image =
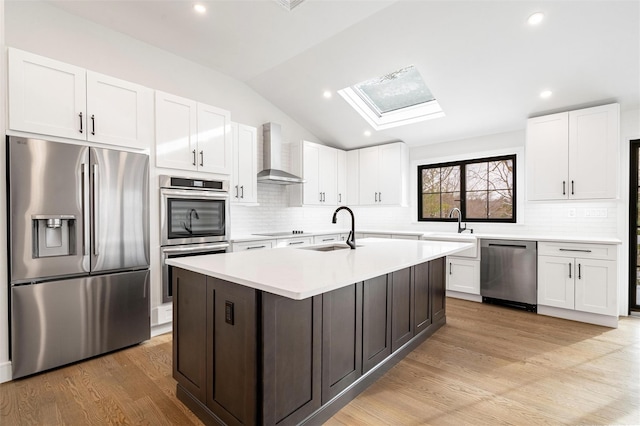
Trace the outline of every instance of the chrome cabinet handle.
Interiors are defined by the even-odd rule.
[[[559,251],[576,252],[591,253],[592,251],[593,250],[585,249],[571,249],[559,248]]]
[[[297,245],[302,244],[305,242],[303,241],[296,241],[294,242],[289,242],[288,245]]]
[[[243,200],[244,196],[244,187],[242,186],[240,186],[241,193],[240,198],[242,198]]]
[[[200,166],[203,166],[203,150],[201,150],[200,153]]]
[[[573,264],[569,263],[569,278],[572,278],[572,265]]]
[[[195,166],[196,166],[196,152],[195,148],[192,152],[193,156],[193,160],[192,165]]]
[[[91,134],[94,135],[95,135],[95,117],[92,113],[91,117],[92,125],[92,130]]]
[[[562,191],[562,195],[566,195],[566,181],[563,181],[562,184],[563,189]]]
[[[82,133],[83,133],[83,113],[81,112],[79,113],[80,125],[79,132]]]
[[[339,193],[338,196],[338,202],[342,203],[340,202],[342,202],[341,197],[341,193]]]
[[[322,240],[324,242],[330,241],[334,241],[334,238],[327,238]]]
[[[267,247],[264,245],[260,245],[262,246],[251,246],[246,248],[246,250],[257,249],[262,249]]]

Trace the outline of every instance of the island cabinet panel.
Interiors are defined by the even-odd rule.
[[[299,423],[321,406],[321,350],[322,328],[322,295],[300,300],[294,300],[262,291],[262,355],[263,359],[262,424],[269,425],[294,425]]]
[[[429,282],[430,263],[427,262],[413,266],[414,301],[413,305],[414,309],[414,334],[418,334],[424,330],[432,324],[432,319],[431,296]]]
[[[363,286],[363,310],[362,339],[363,361],[362,369],[364,374],[367,372],[391,354],[391,275],[385,275],[364,281]]]
[[[206,390],[206,362],[205,355],[207,298],[206,297],[206,276],[181,269],[175,269],[173,276],[174,299],[173,320],[174,327],[173,348],[173,376],[175,380],[197,399],[204,402]]]
[[[239,425],[254,424],[256,420],[257,359],[256,290],[211,277],[207,277],[207,293],[206,380],[207,378],[206,406],[228,425]]]
[[[392,353],[414,337],[414,288],[412,268],[406,268],[392,273],[392,295],[391,299],[392,303],[391,329]]]
[[[429,262],[429,284],[432,307],[432,322],[434,323],[445,317],[446,282],[445,267],[446,269],[445,258],[439,258]]]
[[[358,379],[362,373],[362,283],[357,283],[323,294],[322,298],[322,403],[324,404]]]

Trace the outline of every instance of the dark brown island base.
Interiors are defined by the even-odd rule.
[[[442,326],[445,322],[445,258],[441,257],[380,276],[300,300],[296,300],[180,268],[173,268],[174,301],[173,375],[177,382],[177,397],[207,425],[318,425],[328,419]]]

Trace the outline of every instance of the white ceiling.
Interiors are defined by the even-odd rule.
[[[195,15],[188,0],[86,1],[48,0],[60,8],[217,70],[243,81],[327,144],[348,149],[389,141],[402,140],[414,146],[524,129],[526,118],[546,113],[617,101],[623,110],[640,109],[640,0],[571,1],[502,1],[410,0],[388,1],[356,0],[307,0],[289,12],[272,0],[227,0],[201,1],[208,9],[205,15]],[[412,64],[417,67],[447,116],[442,118],[364,135],[369,126],[335,91]],[[527,16],[537,11],[545,12],[546,18],[540,26],[532,27],[526,23]],[[542,100],[538,94],[545,89],[553,90],[552,98]],[[327,100],[321,94],[326,90],[334,90],[334,96]]]

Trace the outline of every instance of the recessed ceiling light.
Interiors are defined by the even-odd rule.
[[[328,90],[325,90],[323,93],[323,97],[328,99],[332,97],[332,92]]]
[[[545,99],[550,97],[552,94],[553,93],[549,90],[545,90],[540,93],[540,97]]]
[[[200,4],[195,4],[193,7],[194,11],[195,11],[198,13],[203,14],[206,12],[206,8],[204,5]]]
[[[371,136],[371,131],[367,130],[365,131],[364,132],[364,136],[368,137]]]
[[[536,12],[530,16],[529,17],[527,21],[530,25],[537,25],[541,23],[544,18],[544,13],[540,12]]]

